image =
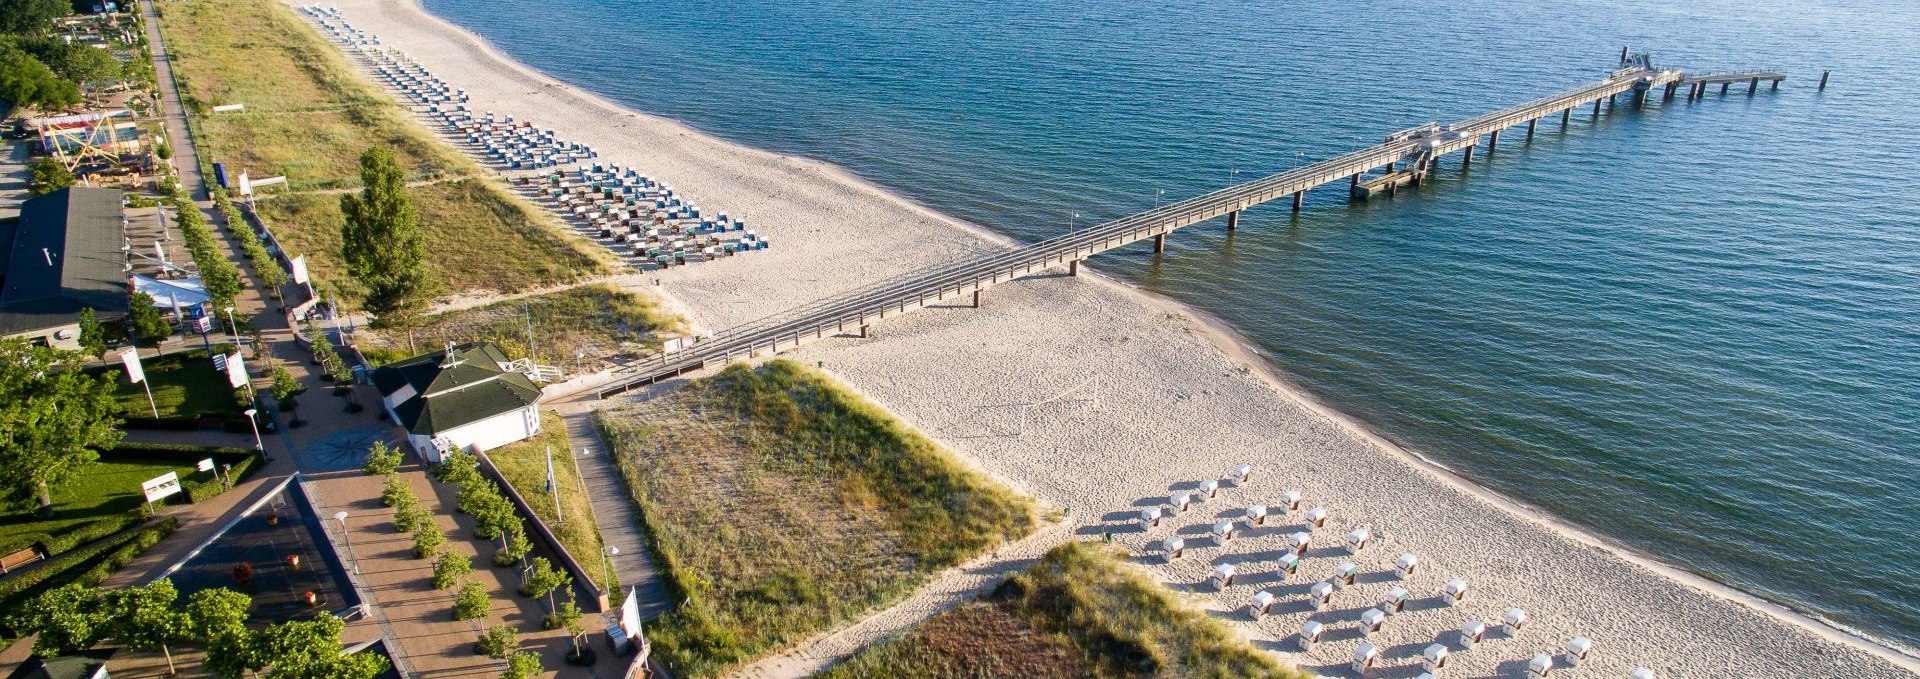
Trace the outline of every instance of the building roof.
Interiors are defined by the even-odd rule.
[[[113,654],[113,650],[89,650],[49,659],[31,658],[9,675],[9,679],[90,679],[98,674]]]
[[[93,308],[100,320],[123,318],[129,307],[121,191],[116,189],[73,187],[26,200],[0,268],[0,334],[12,334],[69,324],[76,321],[82,309]]]
[[[523,373],[506,369],[508,358],[491,343],[469,343],[453,346],[446,350],[417,356],[383,366],[373,371],[372,380],[383,396],[394,402],[394,411],[400,422],[411,434],[430,436],[491,417],[535,405],[542,391]]]

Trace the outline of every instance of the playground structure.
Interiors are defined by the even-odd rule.
[[[27,125],[37,133],[41,151],[58,160],[68,171],[81,176],[98,173],[112,173],[116,170],[138,170],[150,162],[145,150],[145,135],[140,129],[133,113],[128,109],[107,110],[30,119]]]

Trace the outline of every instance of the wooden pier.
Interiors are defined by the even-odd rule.
[[[1690,75],[1680,70],[1655,67],[1647,56],[1622,53],[1619,67],[1602,80],[1445,126],[1432,123],[1387,135],[1379,144],[1007,251],[978,256],[935,269],[918,271],[858,288],[721,331],[688,349],[644,358],[620,367],[615,380],[597,391],[601,398],[737,358],[782,352],[814,340],[843,334],[865,338],[877,321],[948,300],[962,300],[977,308],[982,289],[1054,268],[1076,276],[1080,260],[1143,240],[1152,240],[1154,252],[1164,252],[1167,236],[1178,229],[1226,216],[1228,228],[1239,227],[1241,210],[1279,199],[1290,200],[1293,211],[1302,210],[1307,190],[1343,181],[1352,199],[1395,194],[1399,187],[1418,184],[1435,170],[1441,157],[1458,151],[1467,165],[1484,138],[1489,151],[1499,144],[1501,133],[1523,125],[1530,140],[1540,121],[1556,119],[1564,129],[1576,113],[1596,120],[1625,94],[1631,106],[1644,106],[1652,93],[1660,92],[1664,101],[1683,89],[1690,100],[1702,97],[1716,84],[1723,95],[1736,83],[1747,83],[1747,94],[1757,93],[1762,81],[1773,91],[1786,76],[1769,70]]]

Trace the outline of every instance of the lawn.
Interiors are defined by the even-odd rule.
[[[542,413],[542,433],[537,437],[496,449],[486,453],[509,483],[525,498],[532,509],[552,530],[568,552],[585,567],[592,579],[610,593],[618,583],[603,583],[607,576],[601,556],[603,542],[592,514],[592,498],[586,494],[575,463],[564,420],[551,410]],[[551,449],[564,521],[557,521],[552,494],[546,490],[546,459]]]
[[[819,675],[823,679],[951,679],[1015,675],[1040,679],[1095,677],[1106,679],[1192,678],[1227,679],[1247,678],[1302,679],[1309,674],[1281,664],[1249,644],[1225,624],[1179,602],[1148,575],[1126,561],[1127,554],[1109,546],[1074,541],[1055,548],[1038,563],[1007,581],[985,598],[932,617],[900,637],[864,649],[851,658]]]
[[[646,628],[657,658],[673,663],[677,676],[706,677],[852,620],[904,597],[933,574],[991,546],[1033,531],[1035,505],[967,467],[931,440],[819,372],[789,361],[773,361],[755,370],[737,365],[654,400],[616,411],[600,411],[599,420],[638,505],[671,597],[684,603]]]
[[[590,249],[586,243],[553,227],[551,219],[481,178],[411,187],[409,192],[416,204],[429,265],[436,280],[455,293],[503,292],[554,285],[612,271],[607,255]],[[307,256],[310,269],[329,288],[348,301],[358,301],[365,292],[346,272],[341,250],[339,195],[331,194],[293,194],[262,198],[256,208],[288,247]]]
[[[236,416],[241,412],[240,401],[224,374],[215,370],[204,351],[190,351],[154,358],[143,359],[143,368],[152,390],[153,402],[151,407],[141,385],[128,382],[120,369],[109,369],[115,377],[116,397],[123,416],[133,418],[153,418],[153,407],[158,408],[160,418],[197,418],[203,415]]]
[[[191,462],[181,465],[179,460],[103,457],[98,462],[83,469],[73,481],[53,491],[54,513],[53,518],[39,519],[31,509],[0,514],[0,553],[10,553],[39,541],[56,542],[96,522],[115,519],[136,511],[143,503],[141,483],[170,471],[178,473],[183,484],[191,480],[212,480],[212,472],[197,472]]]
[[[359,155],[372,146],[391,147],[414,178],[453,178],[451,182],[414,186],[410,192],[418,206],[430,262],[438,279],[450,292],[512,291],[566,282],[612,270],[614,258],[564,230],[556,220],[482,176],[482,168],[433,137],[404,107],[354,70],[342,54],[286,6],[275,0],[185,0],[164,4],[162,22],[207,158],[225,163],[231,176],[246,168],[255,176],[285,175],[293,193],[261,198],[262,212],[291,251],[308,256],[312,273],[350,304],[360,300],[361,290],[345,273],[339,251],[340,216],[337,193],[302,193],[315,190],[357,188]],[[212,105],[245,104],[244,112],[212,114]]]
[[[595,284],[528,298],[430,316],[412,330],[415,347],[439,347],[448,342],[487,341],[500,346],[511,358],[527,356],[529,319],[536,334],[538,363],[560,366],[570,374],[582,367],[576,356],[583,354],[592,363],[660,348],[661,335],[685,333],[684,320],[665,311],[651,298],[604,284]],[[374,363],[385,363],[409,356],[405,333],[385,333],[369,330],[359,336],[358,345]]]

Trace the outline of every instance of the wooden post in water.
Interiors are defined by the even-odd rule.
[[[1153,238],[1153,252],[1158,253],[1164,253],[1165,249],[1166,234],[1162,233],[1163,234],[1156,234]]]
[[[1752,96],[1757,92],[1757,88],[1759,79],[1757,76],[1750,79],[1748,95]]]
[[[1232,231],[1237,230],[1241,212],[1238,210],[1228,212],[1227,219],[1227,230]]]
[[[1495,130],[1490,133],[1488,153],[1492,153],[1496,149],[1501,130]]]
[[[1294,192],[1292,199],[1292,210],[1297,213],[1302,210],[1304,198],[1304,190]]]
[[[1477,144],[1471,144],[1465,147],[1463,156],[1462,169],[1464,171],[1470,167]]]
[[[1528,123],[1526,142],[1530,142],[1534,135],[1537,124],[1538,118],[1530,119]]]
[[[1818,86],[1817,91],[1824,91],[1828,83],[1830,71],[1823,70]],[[1777,88],[1779,80],[1775,80],[1773,85]]]
[[[1722,86],[1720,90],[1719,94],[1723,96],[1727,94],[1730,86],[1730,82],[1722,82],[1721,84]]]
[[[1628,51],[1628,46],[1623,46],[1620,52],[1619,63],[1623,64],[1627,61]]]
[[[1601,99],[1596,99],[1593,103],[1593,111],[1592,116],[1596,122],[1600,115],[1601,109]]]
[[[1561,127],[1563,131],[1566,129],[1569,123],[1571,112],[1571,108],[1563,109],[1563,113],[1561,123]]]

